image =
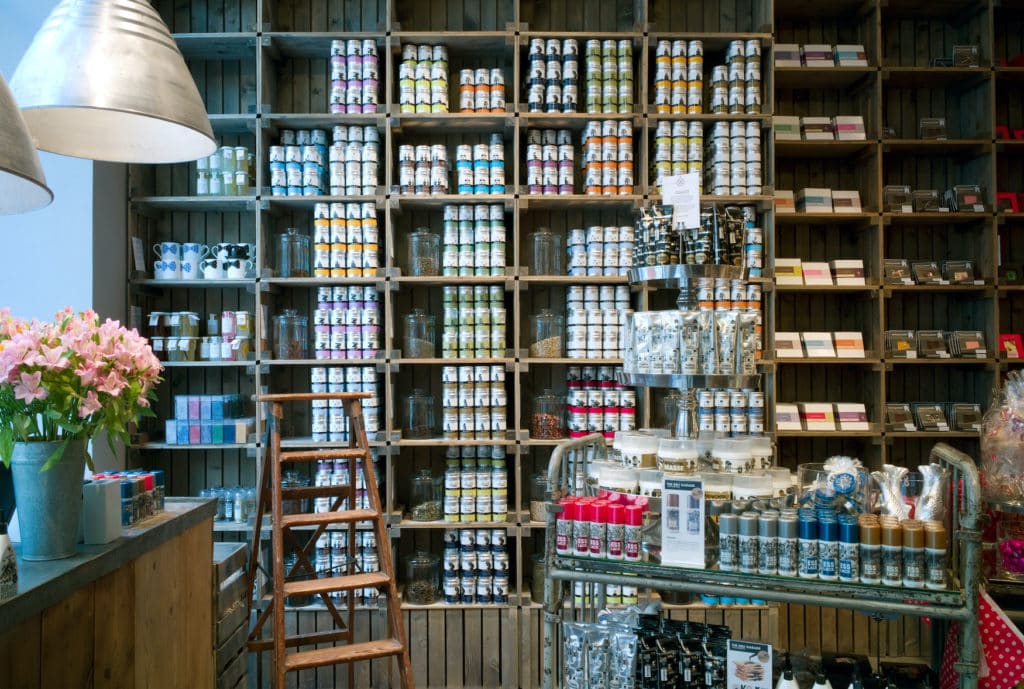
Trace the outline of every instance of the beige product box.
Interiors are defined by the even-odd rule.
[[[833,282],[829,264],[826,262],[804,262],[802,265],[803,276],[805,285],[811,285],[832,286]]]
[[[836,140],[853,141],[862,141],[866,140],[866,134],[863,117],[859,116],[835,116],[833,119],[833,129]]]
[[[814,332],[808,331],[801,334],[806,354],[810,358],[835,358],[836,354],[833,345],[831,332]]]
[[[785,213],[789,214],[796,213],[795,200],[794,192],[791,190],[775,190],[775,207],[776,213],[780,214]]]
[[[835,66],[833,49],[831,44],[805,44],[802,49],[803,63],[807,67],[831,68]]]
[[[861,359],[865,358],[865,353],[863,341],[863,334],[860,332],[848,331],[838,331],[833,333],[833,339],[837,358],[854,359]]]
[[[774,61],[775,67],[784,67],[797,68],[802,67],[801,54],[801,48],[799,44],[776,44],[774,47]]]
[[[777,359],[790,358],[803,358],[804,355],[799,332],[775,332],[775,356]]]
[[[835,134],[833,121],[831,117],[825,116],[805,116],[801,118],[801,126],[803,138],[807,140],[835,140]]]
[[[777,431],[798,431],[803,430],[800,411],[796,404],[788,404],[780,403],[776,405],[775,414]]]
[[[800,418],[806,430],[811,431],[836,431],[834,407],[831,403],[801,403],[798,405]]]
[[[830,262],[836,286],[862,286],[866,284],[863,260],[859,259],[837,259]]]
[[[803,285],[802,268],[802,261],[798,258],[776,258],[774,263],[775,279],[776,284],[781,285]]]
[[[834,48],[833,56],[836,65],[842,67],[865,67],[869,66],[864,45],[860,44],[837,44]]]
[[[833,213],[832,196],[832,190],[828,188],[806,188],[797,191],[795,199],[797,211],[803,213]]]
[[[832,207],[834,213],[858,213],[862,212],[859,191],[855,190],[832,190]]]
[[[773,124],[774,136],[776,141],[800,141],[802,137],[801,134],[801,118],[798,116],[790,116],[776,115],[773,120]]]
[[[839,425],[840,430],[847,431],[869,431],[870,427],[867,415],[866,406],[861,403],[835,403],[835,412]]]

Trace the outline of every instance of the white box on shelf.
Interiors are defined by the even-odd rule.
[[[775,67],[794,67],[798,68],[802,66],[801,55],[801,48],[799,44],[776,44],[774,47],[774,61]]]
[[[836,354],[833,345],[831,332],[816,332],[808,331],[802,333],[802,339],[807,357],[835,358]]]
[[[837,66],[844,67],[865,67],[869,66],[864,45],[860,44],[837,44],[834,48],[833,57]]]
[[[802,261],[798,258],[776,258],[774,262],[775,278],[776,284],[783,285],[803,285],[802,268]]]
[[[859,259],[837,259],[830,262],[834,277],[836,286],[862,286],[866,284],[863,260]]]
[[[836,417],[839,423],[840,430],[849,431],[866,431],[870,430],[865,404],[859,403],[836,403]]]
[[[801,130],[801,118],[798,116],[793,116],[775,115],[773,121],[774,136],[776,141],[799,141],[802,139]]]
[[[837,358],[857,359],[861,359],[865,358],[865,353],[863,341],[863,333],[854,331],[836,331],[833,336],[836,353]]]
[[[803,138],[807,140],[836,140],[833,121],[831,117],[825,116],[805,116],[801,118],[801,126]]]
[[[855,190],[832,190],[832,204],[834,213],[858,213],[862,212],[859,191]]]
[[[833,213],[832,194],[832,190],[828,188],[806,188],[797,191],[795,199],[797,211],[804,213]]]
[[[833,129],[836,140],[853,141],[862,141],[866,140],[866,132],[863,117],[858,115],[851,116],[842,115],[833,117]]]
[[[831,44],[805,44],[802,49],[803,61],[806,67],[819,67],[830,68],[835,66],[833,49]]]
[[[834,408],[832,403],[798,403],[799,411],[801,420],[808,431],[835,431],[836,429]]]
[[[803,430],[799,408],[796,404],[782,403],[776,404],[775,419],[776,417],[776,430],[798,431]]]
[[[777,359],[784,358],[803,358],[803,348],[801,343],[800,334],[797,332],[775,332],[775,356]]]
[[[826,262],[804,262],[802,265],[803,278],[806,285],[813,285],[832,286],[833,282],[829,264]]]
[[[775,207],[776,213],[780,214],[784,213],[791,214],[796,212],[794,191],[790,190],[775,190]]]

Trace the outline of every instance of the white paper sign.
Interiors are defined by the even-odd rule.
[[[770,644],[759,643],[729,639],[727,643],[727,689],[771,689],[772,677],[772,648]]]
[[[705,568],[705,540],[704,531],[705,499],[700,479],[667,478],[663,478],[662,508],[662,547],[661,556],[663,564],[699,568]]]
[[[700,194],[699,190],[700,178],[700,173],[686,173],[688,174],[670,176],[662,178],[663,204],[673,207],[673,227],[677,229],[692,229],[700,227]]]

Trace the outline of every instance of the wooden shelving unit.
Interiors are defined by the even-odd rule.
[[[585,4],[571,0],[353,0],[159,0],[155,4],[182,47],[223,145],[246,145],[257,159],[251,196],[227,198],[195,197],[193,164],[130,168],[130,234],[149,246],[158,240],[255,243],[258,279],[217,282],[159,282],[138,273],[128,287],[128,302],[142,317],[152,310],[190,310],[203,314],[248,309],[256,319],[254,362],[169,365],[158,411],[165,419],[174,394],[306,390],[312,365],[373,367],[381,390],[379,469],[390,511],[406,502],[406,477],[421,467],[443,468],[445,447],[501,445],[507,451],[511,603],[498,606],[406,607],[416,679],[425,686],[538,687],[541,650],[539,609],[528,601],[532,561],[544,535],[521,510],[530,475],[546,467],[554,442],[528,438],[531,398],[546,388],[564,389],[567,365],[617,365],[619,360],[529,359],[525,353],[528,317],[543,306],[563,310],[568,285],[626,286],[626,276],[533,276],[526,270],[526,236],[541,225],[558,232],[590,225],[633,225],[635,207],[655,198],[649,162],[655,127],[662,121],[761,122],[765,194],[751,197],[703,197],[703,202],[757,206],[765,233],[766,276],[776,257],[863,258],[869,284],[862,287],[764,286],[764,338],[769,351],[775,331],[862,330],[870,356],[864,360],[765,360],[762,379],[768,402],[766,428],[773,429],[775,401],[864,402],[873,430],[853,433],[777,433],[776,442],[783,465],[849,452],[875,467],[884,462],[916,464],[936,437],[882,432],[885,402],[966,401],[985,404],[999,371],[1017,362],[995,359],[998,332],[1024,332],[1024,287],[1001,282],[998,262],[1024,264],[1024,213],[883,214],[881,187],[901,182],[923,190],[979,180],[990,194],[1024,188],[1019,145],[994,140],[995,125],[1024,128],[1023,68],[1001,65],[1023,51],[1024,6],[992,0],[750,0],[607,0]],[[634,48],[634,111],[614,114],[527,113],[523,84],[530,38],[628,39]],[[706,77],[731,40],[762,39],[763,114],[657,114],[653,105],[653,52],[658,39],[704,40]],[[534,196],[526,193],[524,155],[528,129],[571,129],[576,149],[587,121],[628,119],[634,127],[635,191],[624,196]],[[372,195],[353,197],[271,197],[267,156],[281,129],[332,128],[337,125],[376,126],[382,140],[379,185]],[[318,286],[376,286],[384,328],[377,358],[357,361],[272,360],[259,338],[269,335],[270,317],[289,305],[310,314]],[[506,438],[495,441],[401,440],[402,400],[414,386],[439,391],[441,365],[503,364],[509,401]],[[444,284],[502,286],[507,314],[507,356],[487,360],[403,359],[400,348],[403,316],[415,305],[439,313]],[[289,226],[310,232],[314,203],[373,203],[380,228],[380,269],[361,278],[277,278],[272,238]],[[405,233],[424,224],[438,230],[443,204],[502,204],[508,237],[505,275],[421,279],[401,275]],[[405,143],[475,143],[487,132],[501,132],[505,145],[506,194],[416,196],[397,194],[396,146]],[[677,610],[673,615],[729,623],[749,638],[768,638],[792,649],[874,650],[875,634],[850,612],[827,612],[801,625],[785,605],[777,610]],[[142,446],[134,462],[167,470],[171,495],[193,495],[209,485],[255,485],[265,420],[254,404],[257,427],[252,442],[235,446]],[[329,114],[329,46],[337,38],[374,40],[379,50],[381,108],[374,114]],[[397,67],[403,43],[443,43],[449,50],[450,115],[399,113]],[[879,356],[884,329],[983,329],[991,359],[905,365]],[[903,289],[880,285],[884,257],[974,260],[983,286]],[[857,142],[772,142],[772,116],[863,114],[868,138]],[[870,65],[864,68],[774,69],[771,43],[864,43]],[[774,214],[772,191],[816,186],[860,190],[862,214]],[[506,112],[467,116],[457,111],[459,68],[504,67]],[[417,527],[398,520],[391,545],[400,556],[420,547],[440,552],[444,523]],[[886,622],[882,654],[922,652],[928,636],[914,622]],[[929,67],[928,58],[980,39],[983,68],[965,70]],[[946,116],[950,140],[930,143],[915,139],[919,118]],[[661,417],[662,391],[641,391],[638,426],[653,425]],[[634,308],[655,308],[673,295],[646,287],[630,291]],[[370,663],[357,686],[382,686],[388,674],[381,663]],[[308,414],[298,416],[289,444],[311,445]],[[952,444],[974,455],[979,447],[974,434],[942,434]],[[296,609],[287,623],[314,629],[321,620],[314,611]],[[335,687],[333,673],[319,670],[307,680],[310,687]],[[819,630],[831,624],[838,640],[822,642]],[[883,127],[894,127],[896,138],[883,138]],[[501,662],[486,663],[499,648]]]

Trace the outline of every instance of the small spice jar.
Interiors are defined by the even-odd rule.
[[[405,559],[406,582],[404,596],[404,602],[416,605],[428,605],[437,601],[439,597],[440,565],[439,557],[429,552],[417,551]]]
[[[428,469],[424,469],[413,475],[411,480],[410,497],[410,519],[414,521],[440,521],[443,517],[442,501],[443,491],[443,482],[441,478],[433,475]]]
[[[409,235],[408,248],[408,264],[407,268],[409,276],[435,276],[439,274],[440,262],[440,236],[430,232],[427,228],[421,227]]]
[[[547,440],[564,438],[566,433],[565,422],[565,398],[555,393],[549,389],[545,389],[543,393],[537,396],[534,403],[535,409],[531,417],[530,428],[530,435],[532,439],[542,439]]]

